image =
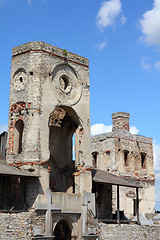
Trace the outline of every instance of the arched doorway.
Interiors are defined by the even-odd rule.
[[[79,119],[75,111],[71,107],[61,106],[57,106],[54,110],[50,115],[49,120],[49,125],[50,129],[49,138],[50,162],[49,160],[50,168],[50,189],[54,192],[61,192],[74,193],[74,178],[73,173],[75,170],[75,161],[73,161],[73,156],[72,152],[73,146],[73,136],[76,130],[80,124]]]
[[[65,220],[61,219],[63,220],[60,220],[57,224],[55,228],[54,233],[55,238],[53,239],[58,240],[71,240],[71,229],[70,229],[68,224]]]

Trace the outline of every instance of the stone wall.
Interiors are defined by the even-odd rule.
[[[114,239],[119,240],[123,239],[124,240],[160,240],[160,226],[142,226],[134,224],[128,224],[130,225],[125,224],[121,225],[116,224],[108,224],[100,223],[99,226],[100,233],[99,238],[99,240],[112,240]]]
[[[97,152],[98,154],[97,164],[97,168],[108,171],[114,173],[118,175],[124,176],[141,180],[147,179],[154,182],[155,178],[154,174],[153,161],[153,152],[152,139],[142,136],[131,134],[127,132],[117,131],[113,131],[113,132],[97,135],[91,138],[91,152]],[[141,160],[142,162],[141,155],[143,152],[145,155],[145,161],[146,163],[144,167],[141,166]],[[127,154],[125,163],[125,159],[124,152],[128,153]]]
[[[155,212],[155,185],[154,187],[155,179],[153,161],[153,150],[152,139],[147,137],[133,134],[129,133],[129,113],[116,113],[112,115],[113,121],[113,127],[112,132],[107,133],[94,136],[91,140],[91,146],[92,160],[94,154],[97,153],[96,164],[97,168],[111,173],[121,177],[125,178],[131,182],[139,184],[144,187],[139,189],[140,209],[140,213],[151,213]],[[136,213],[135,214],[136,198],[135,189],[133,188],[120,187],[120,210],[124,210],[124,214],[129,218],[133,217]],[[116,189],[113,188],[112,203],[113,203],[112,208],[114,214],[116,210]]]
[[[45,195],[47,187],[57,191],[65,191],[74,192],[73,186],[73,180],[69,177],[73,171],[74,167],[80,166],[85,168],[91,166],[90,151],[90,104],[89,81],[89,63],[87,59],[64,50],[42,42],[30,42],[14,48],[12,53],[11,77],[9,111],[9,123],[6,156],[7,163],[22,169],[25,169],[39,174],[39,187],[37,187],[38,193]],[[60,127],[53,126],[50,121],[53,114],[58,105],[67,115],[62,119],[64,124]],[[87,185],[81,181],[81,173],[79,173],[79,183],[77,179],[75,190],[76,193],[81,193],[85,190],[91,192],[91,175]],[[75,161],[72,161],[72,140],[75,141]],[[63,188],[56,183],[64,181]],[[59,168],[57,172],[62,174],[56,174],[54,165]],[[75,133],[75,138],[73,139],[73,133]],[[65,179],[59,181],[60,177]],[[67,168],[67,173],[64,174]]]
[[[31,236],[33,236],[33,226],[35,225],[44,227],[45,221],[44,214],[42,213],[35,213],[35,211],[29,211],[31,212],[11,213],[0,213],[0,239],[7,240],[12,240],[19,239],[26,240],[31,239]]]

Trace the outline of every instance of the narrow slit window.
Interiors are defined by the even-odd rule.
[[[124,152],[123,150],[124,156],[124,164],[125,166],[129,166],[128,156],[129,152],[125,150]]]
[[[98,152],[92,152],[92,164],[94,168],[97,168],[97,164],[98,160],[97,162],[98,158]]]
[[[144,169],[146,169],[146,154],[145,153],[141,153],[141,167]]]

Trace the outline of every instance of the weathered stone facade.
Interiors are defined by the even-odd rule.
[[[28,211],[30,212],[19,212],[15,213],[11,212],[7,213],[0,213],[0,239],[14,240],[17,239],[26,239],[24,240],[31,239],[34,235],[34,226],[43,226],[43,230],[44,229],[45,223],[45,212],[36,212],[32,210]]]
[[[112,114],[113,122],[113,127],[112,132],[107,133],[99,135],[92,137],[91,143],[92,159],[97,168],[117,175],[136,183],[136,182],[143,186],[140,190],[140,213],[153,213],[155,210],[155,185],[154,187],[155,179],[153,161],[153,152],[152,139],[150,138],[129,133],[129,114],[120,112]],[[133,188],[120,187],[120,210],[124,210],[124,214],[129,218],[133,217],[136,213],[135,207],[136,203],[136,190]],[[113,208],[113,214],[116,210],[115,206],[116,204],[116,187],[112,186],[113,192],[112,198]],[[95,162],[95,155],[96,157],[96,165]]]
[[[120,210],[124,210],[125,216],[130,217],[136,214],[134,206],[136,200],[134,188],[138,189],[137,182],[145,186],[140,192],[140,211],[145,212],[154,212],[154,181],[152,140],[141,136],[129,134],[129,113],[113,113],[113,133],[98,135],[90,139],[90,103],[88,59],[82,57],[42,42],[30,42],[13,49],[12,56],[8,131],[6,159],[7,163],[0,169],[0,207],[2,211],[0,215],[0,239],[46,239],[65,240],[97,239],[99,233],[101,239],[109,239],[110,232],[112,238],[118,238],[117,231],[114,232],[114,225],[106,227],[106,225],[100,224],[98,233],[98,220],[113,219],[118,222],[119,209],[115,208],[117,198],[115,186],[128,186],[120,188]],[[102,173],[106,179],[106,172],[114,173],[114,176],[109,175],[115,182],[105,180],[105,184],[101,179],[96,182],[96,169],[101,169],[97,175]],[[72,155],[73,141],[75,141],[75,160]],[[137,231],[134,236],[139,235],[140,227]],[[132,232],[132,226],[126,230]],[[125,180],[129,179],[134,185]],[[4,142],[3,135],[0,142]],[[120,175],[123,179],[116,178]],[[130,185],[133,189],[127,188]],[[160,230],[155,229],[156,233]]]
[[[33,226],[33,220],[30,226],[34,228],[37,236],[41,231],[41,237],[47,236],[57,239],[58,234],[64,234],[61,229],[68,229],[66,234],[70,234],[69,239],[82,239],[82,235],[87,236],[90,230],[88,229],[89,222],[93,222],[95,213],[94,194],[91,193],[92,185],[90,149],[90,105],[89,78],[88,59],[82,57],[42,42],[32,42],[13,48],[12,55],[11,77],[10,90],[9,113],[9,122],[6,163],[21,169],[31,172],[38,178],[25,180],[26,185],[25,198],[25,209],[35,209],[35,215],[37,212],[45,212],[45,223],[40,226]],[[72,146],[75,138],[75,160],[72,159]],[[88,212],[93,213],[92,220],[88,222]],[[79,208],[77,209],[77,203],[79,203]],[[96,229],[93,233],[96,234]]]

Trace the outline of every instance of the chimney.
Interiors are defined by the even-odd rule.
[[[118,130],[119,131],[125,131],[129,132],[129,119],[130,115],[129,113],[121,112],[117,112],[112,114],[112,118],[113,124],[112,131]]]

